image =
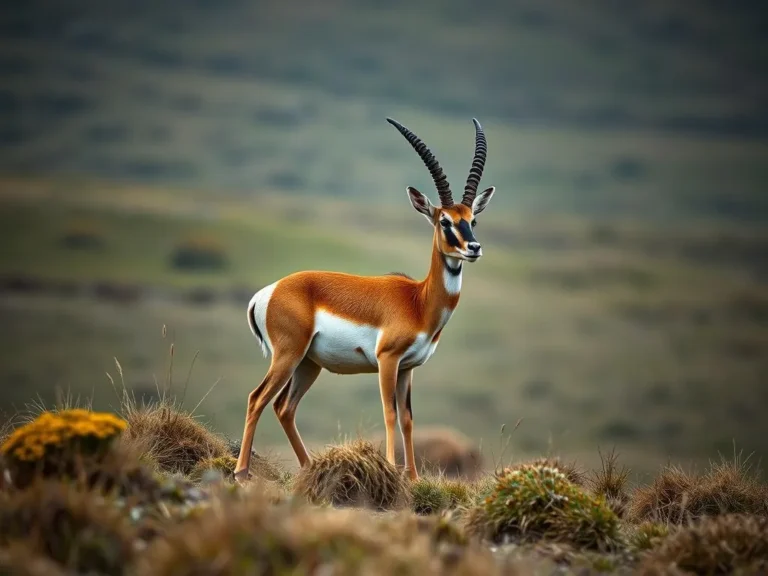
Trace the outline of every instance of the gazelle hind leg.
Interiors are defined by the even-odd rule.
[[[403,440],[403,449],[405,465],[405,470],[411,480],[417,480],[418,476],[415,459],[412,434],[413,428],[413,418],[411,400],[412,370],[399,371],[397,378],[396,395],[397,409],[401,433]]]
[[[250,465],[251,452],[255,430],[259,419],[264,409],[276,394],[289,380],[303,355],[303,350],[298,353],[284,350],[280,351],[276,350],[272,358],[270,368],[259,386],[249,394],[244,431],[235,473],[236,480],[242,481],[247,479]]]
[[[309,461],[309,455],[299,433],[295,423],[295,416],[298,405],[304,395],[316,380],[321,371],[321,367],[306,356],[299,364],[294,372],[292,377],[279,393],[273,405],[275,411],[301,466],[305,466]]]

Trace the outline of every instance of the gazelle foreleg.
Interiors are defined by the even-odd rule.
[[[249,394],[244,431],[234,478],[238,481],[243,481],[248,479],[252,445],[255,431],[258,421],[264,409],[279,390],[288,382],[301,358],[287,351],[281,352],[276,351],[268,371],[260,385]]]
[[[386,436],[386,459],[395,466],[395,429],[397,422],[396,386],[399,361],[399,357],[384,353],[378,355],[379,381],[385,426]]]
[[[306,356],[297,367],[288,383],[284,386],[275,400],[273,406],[276,414],[302,467],[309,462],[309,455],[299,433],[295,423],[295,416],[298,405],[304,395],[316,380],[321,371],[321,367]]]
[[[418,478],[414,453],[412,432],[413,430],[413,418],[411,402],[412,369],[400,371],[397,376],[396,395],[397,410],[399,418],[399,423],[403,441],[405,469],[411,480],[417,480]]]

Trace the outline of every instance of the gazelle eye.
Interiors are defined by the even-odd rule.
[[[451,227],[453,223],[451,220],[445,219],[441,219],[441,221],[440,222],[442,226],[446,228],[450,228]]]
[[[477,223],[476,219],[474,219],[471,221],[471,225],[473,229],[475,227]]]

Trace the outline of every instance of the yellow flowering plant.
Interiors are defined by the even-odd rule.
[[[32,468],[42,468],[43,472],[70,468],[69,455],[94,456],[101,454],[110,446],[112,441],[126,428],[127,424],[124,420],[110,413],[103,413],[80,409],[68,409],[55,412],[45,411],[30,422],[14,430],[3,443],[0,452],[5,460],[18,472]]]

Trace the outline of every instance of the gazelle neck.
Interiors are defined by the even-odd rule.
[[[447,321],[446,314],[450,314],[458,303],[462,284],[463,260],[444,255],[439,249],[437,235],[433,239],[433,246],[431,256],[431,263],[427,277],[422,282],[422,288],[421,295],[425,316],[434,319],[441,329],[443,323]]]

